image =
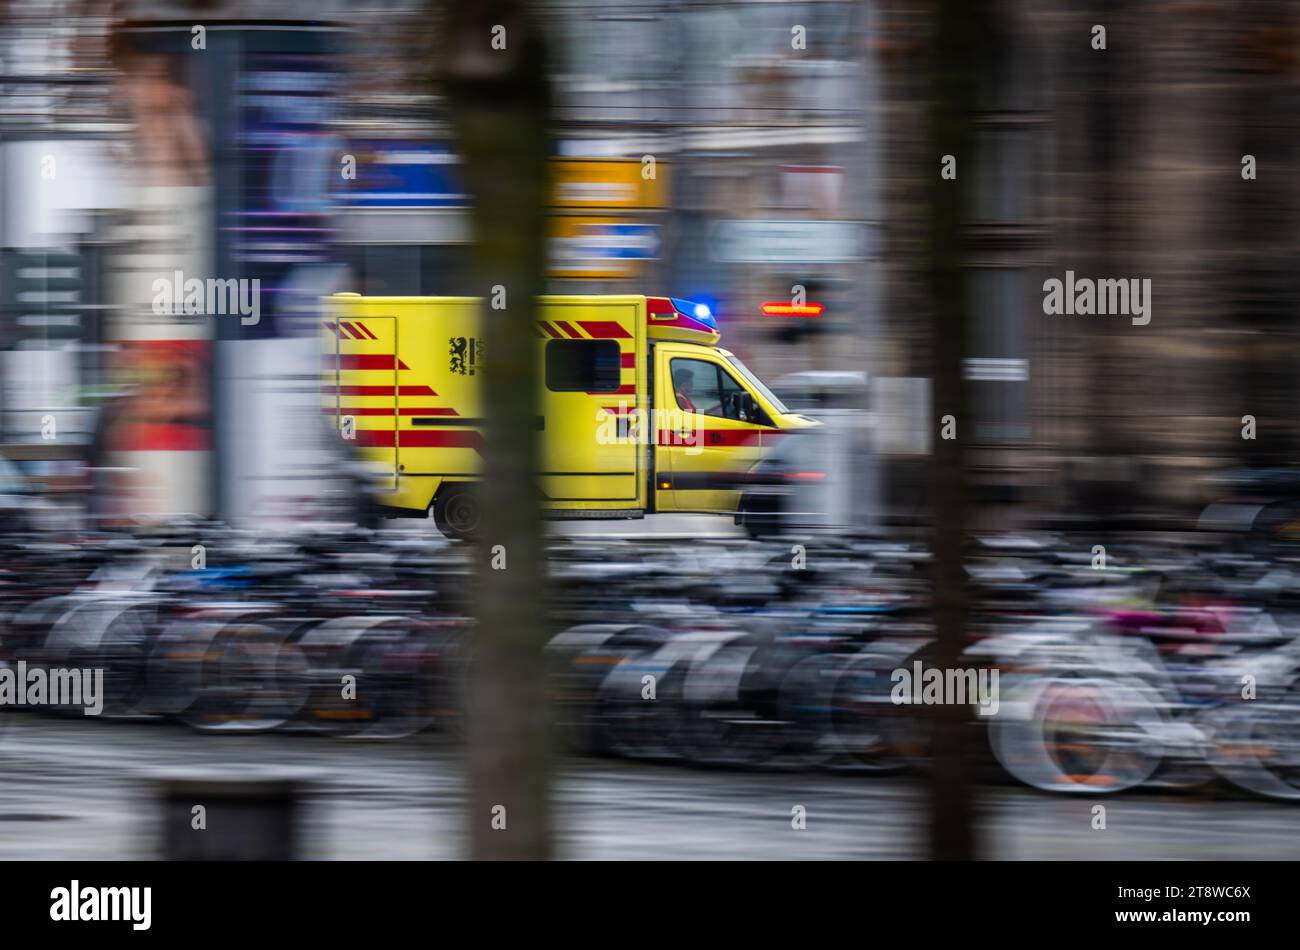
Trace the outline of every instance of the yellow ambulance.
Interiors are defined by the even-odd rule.
[[[718,346],[717,322],[706,306],[673,297],[621,296],[551,296],[540,298],[534,330],[542,384],[539,400],[542,441],[539,486],[548,518],[637,518],[656,512],[737,512],[743,478],[785,432],[818,424],[813,419],[791,412],[737,357]],[[436,297],[388,297],[336,294],[326,299],[322,322],[323,410],[375,473],[380,500],[390,515],[433,516],[440,530],[450,538],[473,538],[481,522],[478,494],[484,439],[480,381],[492,358],[483,345],[480,298]]]

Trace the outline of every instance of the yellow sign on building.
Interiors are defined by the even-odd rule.
[[[667,166],[648,156],[644,160],[632,159],[556,159],[551,162],[553,184],[552,207],[568,209],[611,209],[647,210],[666,207],[668,193],[666,180]]]

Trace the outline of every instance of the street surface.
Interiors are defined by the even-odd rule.
[[[8,713],[0,731],[0,828],[0,859],[107,859],[156,857],[155,807],[149,797],[151,776],[258,766],[311,771],[317,782],[304,827],[304,857],[331,859],[446,859],[464,856],[465,814],[458,748],[436,733],[398,742],[358,742],[296,734],[213,736],[172,724],[80,720]],[[566,759],[557,780],[557,831],[560,856],[581,859],[899,859],[919,856],[923,829],[922,791],[914,776],[878,778],[817,773],[735,772],[597,759]],[[1147,791],[1104,799],[1060,797],[1009,785],[983,789],[987,855],[1007,859],[1295,859],[1300,857],[1300,808],[1218,792],[1172,795]],[[1107,830],[1092,830],[1092,807],[1106,805]],[[796,804],[806,809],[806,829],[791,829],[791,812]]]

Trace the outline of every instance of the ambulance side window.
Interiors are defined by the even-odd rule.
[[[679,410],[761,425],[772,425],[771,421],[756,404],[750,392],[727,371],[717,364],[703,360],[676,358],[671,360],[671,373],[676,403]]]
[[[676,404],[680,410],[714,416],[722,416],[721,397],[718,386],[717,370],[715,364],[701,360],[676,358],[671,360],[671,373]]]
[[[616,340],[552,340],[547,343],[545,353],[545,372],[547,389],[558,392],[609,393],[619,391],[621,384],[621,348]]]
[[[704,360],[672,360],[672,389],[677,401],[677,407],[683,412],[697,412],[704,416],[724,416],[722,390],[718,390],[718,365]]]

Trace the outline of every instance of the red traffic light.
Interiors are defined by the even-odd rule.
[[[762,312],[767,315],[782,316],[817,317],[823,312],[823,305],[816,303],[797,304],[782,302],[766,302],[761,305]]]

